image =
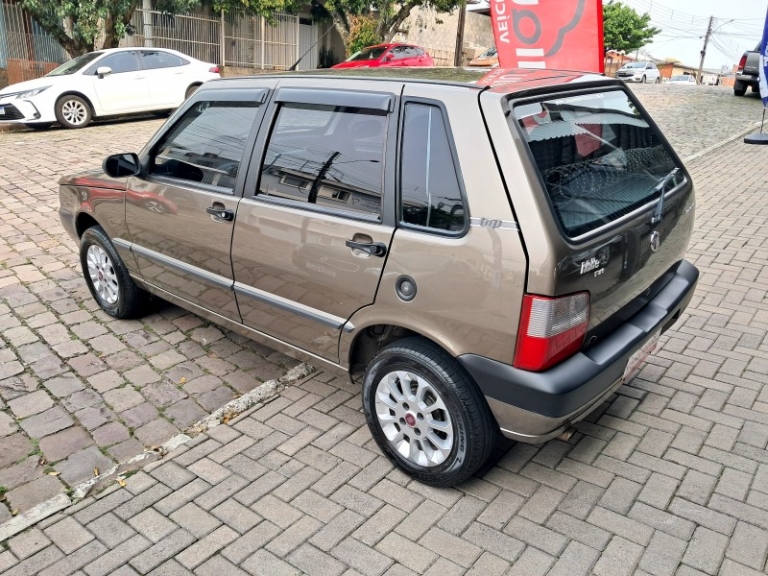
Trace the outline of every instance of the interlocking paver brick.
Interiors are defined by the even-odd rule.
[[[143,574],[148,572],[174,556],[186,548],[195,541],[195,537],[185,530],[178,529],[141,553],[130,560],[130,565]]]
[[[49,538],[38,529],[32,529],[10,539],[8,542],[10,549],[17,558],[22,560],[34,554],[47,547],[51,542]]]
[[[189,569],[193,569],[239,536],[237,532],[226,526],[222,526],[213,532],[178,553],[175,558],[179,563]]]
[[[111,574],[150,546],[151,542],[138,534],[128,540],[111,549],[111,550],[84,567],[83,570],[90,576],[104,576]]]
[[[101,543],[97,541],[93,541],[79,548],[75,551],[68,553],[65,557],[51,565],[44,570],[38,573],[38,576],[58,576],[75,573],[75,576],[83,576],[83,572],[74,572],[106,552],[107,548]]]
[[[124,521],[111,513],[107,513],[102,515],[87,525],[88,530],[97,538],[111,549],[123,542],[136,535],[136,532]]]
[[[87,530],[73,518],[69,517],[62,520],[44,530],[45,533],[54,544],[66,554],[69,554],[94,539],[93,534]]]
[[[411,541],[395,533],[390,533],[381,540],[376,546],[377,550],[387,556],[409,568],[418,572],[422,573],[437,559],[438,555],[424,546]]]
[[[632,574],[643,553],[643,548],[637,544],[626,540],[616,535],[611,541],[603,554],[601,555],[594,568],[594,574],[597,576],[620,576]]]
[[[221,525],[222,521],[213,516],[195,504],[191,502],[181,508],[170,514],[169,518],[176,524],[190,532],[198,538],[201,538]]]
[[[264,550],[259,550],[241,565],[250,574],[257,576],[263,574],[273,574],[276,576],[298,576],[301,571],[276,557],[270,553]],[[300,563],[303,563],[304,558],[300,558]],[[311,564],[312,559],[305,560]],[[336,569],[333,573],[339,573]]]
[[[148,508],[132,517],[128,520],[128,524],[144,537],[155,543],[179,528],[176,524],[157,512],[153,508]]]

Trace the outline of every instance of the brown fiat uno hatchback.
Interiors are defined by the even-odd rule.
[[[699,271],[683,258],[694,223],[694,193],[690,176],[653,121],[621,81],[584,73],[543,70],[474,70],[433,68],[294,74],[217,80],[207,83],[176,111],[140,153],[109,156],[101,170],[62,179],[59,210],[64,227],[80,245],[84,277],[99,306],[116,318],[142,315],[150,293],[318,367],[346,374],[361,383],[364,412],[378,446],[398,467],[424,483],[446,486],[461,482],[482,467],[500,434],[524,442],[546,442],[586,415],[635,374],[661,334],[679,318],[693,294]]]

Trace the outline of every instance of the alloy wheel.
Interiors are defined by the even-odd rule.
[[[112,305],[116,303],[119,297],[119,285],[113,264],[109,256],[103,248],[95,244],[88,247],[86,258],[89,277],[97,294],[107,304]]]
[[[433,467],[444,463],[450,455],[454,444],[454,427],[448,409],[436,388],[422,376],[408,371],[395,371],[387,374],[380,380],[376,388],[375,405],[376,416],[381,429],[392,448],[411,463],[424,467]]]
[[[68,100],[63,103],[61,110],[62,117],[69,123],[74,126],[80,126],[86,121],[88,113],[84,104],[77,100]]]

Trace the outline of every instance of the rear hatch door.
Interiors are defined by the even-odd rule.
[[[523,161],[538,214],[518,214],[526,246],[546,245],[547,255],[531,248],[528,292],[552,297],[587,291],[590,296],[590,324],[585,342],[592,345],[637,312],[668,282],[676,263],[683,258],[694,222],[693,186],[684,166],[641,105],[626,88],[613,85],[530,95],[507,100],[507,121]],[[526,226],[526,218],[541,218],[541,226]]]

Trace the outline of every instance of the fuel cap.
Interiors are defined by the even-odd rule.
[[[417,289],[415,281],[410,276],[403,276],[399,277],[396,283],[396,292],[399,298],[404,301],[410,301],[414,299],[416,295]]]

